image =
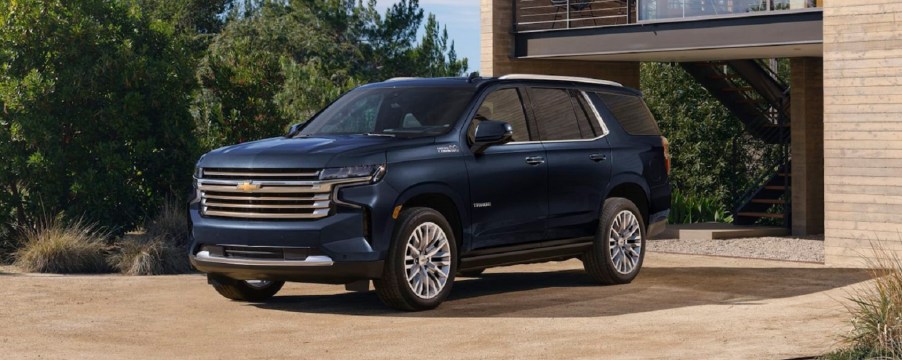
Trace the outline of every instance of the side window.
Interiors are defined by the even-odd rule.
[[[641,98],[637,96],[623,95],[607,93],[597,93],[604,103],[627,133],[631,135],[660,135],[659,129],[655,120],[649,109]]]
[[[546,141],[559,140],[571,140],[584,138],[581,132],[571,98],[570,91],[563,89],[535,88],[530,90],[530,98],[536,118],[540,140]]]
[[[474,137],[476,127],[481,120],[495,120],[507,122],[513,127],[513,141],[530,141],[529,133],[522,103],[518,90],[513,88],[508,88],[495,91],[488,95],[481,105],[469,129],[468,135],[471,141]]]
[[[586,94],[582,92],[577,92],[575,96],[580,108],[582,109],[582,113],[585,114],[586,118],[594,136],[595,137],[601,136],[605,134],[605,131],[600,122],[601,121],[598,117],[595,111],[594,112],[590,105],[587,101]],[[578,108],[577,112],[579,115],[580,111]]]

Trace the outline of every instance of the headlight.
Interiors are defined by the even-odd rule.
[[[332,180],[356,178],[369,178],[373,182],[379,181],[383,176],[385,172],[385,164],[381,165],[366,165],[346,167],[336,168],[328,168],[323,170],[320,175],[320,180]]]

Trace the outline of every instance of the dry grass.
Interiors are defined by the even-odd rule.
[[[124,274],[131,275],[147,275],[180,274],[190,272],[191,270],[186,249],[189,232],[187,218],[183,208],[178,202],[171,200],[166,200],[155,217],[148,224],[145,234],[126,237],[117,242],[115,251],[108,261],[110,265]]]
[[[117,251],[109,259],[110,265],[124,274],[131,275],[155,275],[187,273],[191,271],[186,252],[184,248],[173,245],[168,239],[161,237],[153,238],[145,235],[122,239],[117,245]]]
[[[832,359],[895,359],[902,358],[902,262],[895,254],[873,246],[877,255],[868,264],[874,277],[872,284],[868,287],[855,291],[850,297],[852,303],[848,308],[852,316],[852,331],[844,337],[847,348],[827,356]]]
[[[96,226],[84,222],[80,220],[67,223],[58,218],[44,219],[34,228],[23,231],[22,245],[14,254],[16,266],[27,272],[60,273],[96,273],[109,271],[106,260],[108,234],[98,230]]]
[[[165,239],[171,244],[177,246],[183,246],[187,245],[189,232],[186,211],[184,207],[181,203],[171,199],[167,199],[162,205],[159,211],[153,219],[147,224],[147,235],[151,238],[161,238]]]

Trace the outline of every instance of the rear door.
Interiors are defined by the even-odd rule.
[[[470,143],[478,123],[486,119],[504,121],[512,125],[514,132],[513,141],[507,144],[491,146],[481,154],[472,156],[466,161],[470,185],[472,231],[474,238],[471,249],[485,248],[538,241],[543,238],[548,214],[547,181],[547,165],[542,144],[534,140],[522,103],[522,91],[514,87],[495,89],[485,97],[469,128],[468,135]]]
[[[611,176],[612,167],[611,150],[606,137],[606,128],[583,92],[571,89],[531,87],[528,92],[540,140],[544,147],[548,165],[548,188],[549,218],[547,223],[546,238],[550,240],[593,236],[606,188]]]

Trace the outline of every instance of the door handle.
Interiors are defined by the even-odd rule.
[[[545,158],[541,156],[530,156],[525,158],[526,163],[530,165],[539,165],[544,163],[545,162]]]
[[[600,153],[594,153],[596,154],[591,154],[588,156],[590,160],[597,162],[603,161],[607,158],[606,154]]]

